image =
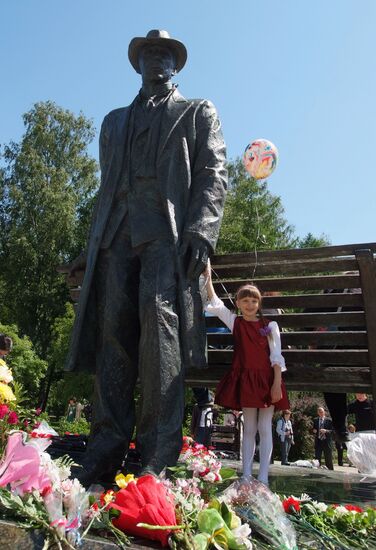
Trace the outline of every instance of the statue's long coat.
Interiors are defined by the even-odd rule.
[[[176,257],[170,260],[177,262],[179,295],[178,299],[182,349],[185,366],[205,366],[205,336],[201,302],[197,284],[190,284],[185,278],[185,270],[178,253],[184,234],[195,235],[205,240],[213,252],[217,240],[222,216],[227,183],[225,148],[220,125],[214,105],[205,100],[186,100],[176,89],[165,104],[161,127],[161,132],[156,159],[157,181],[173,238],[176,245]],[[95,353],[97,332],[95,294],[95,267],[104,233],[118,185],[124,172],[124,164],[129,116],[132,109],[131,105],[110,112],[103,121],[100,138],[101,184],[93,217],[87,251],[87,263],[72,335],[71,345],[67,363],[67,370],[82,370],[95,371]]]

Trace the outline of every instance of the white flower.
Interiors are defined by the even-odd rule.
[[[335,508],[335,515],[339,517],[343,516],[344,515],[348,515],[349,513],[349,511],[343,506],[339,506]]]
[[[206,467],[204,463],[197,459],[194,459],[187,467],[188,470],[192,470],[194,474],[195,475],[196,475],[205,471],[206,469]]]
[[[1,360],[0,367],[0,382],[2,382],[6,384],[8,384],[13,381],[13,378],[11,369],[7,366],[5,362]]]
[[[216,474],[213,472],[208,472],[203,478],[204,481],[207,481],[213,483],[216,481]]]
[[[60,466],[58,469],[59,477],[62,482],[66,480],[70,477],[71,473],[71,471],[70,467],[66,466]]]
[[[233,534],[237,543],[237,544],[242,545],[242,544],[248,549],[252,549],[252,544],[248,537],[249,537],[251,533],[251,529],[247,523],[245,523],[235,529],[231,530]]]
[[[178,478],[176,481],[176,486],[183,489],[187,487],[188,485],[188,480],[182,478]]]
[[[241,527],[241,520],[232,510],[231,517],[231,529],[234,530],[235,530]]]
[[[322,512],[326,512],[328,507],[324,502],[320,502],[312,500],[312,504],[317,511]]]

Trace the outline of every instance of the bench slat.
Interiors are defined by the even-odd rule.
[[[273,261],[305,259],[320,258],[355,255],[356,250],[363,249],[369,249],[376,254],[376,243],[361,243],[359,244],[339,245],[315,248],[292,249],[272,250],[261,250],[257,252],[257,257],[261,262],[269,261]],[[248,252],[246,253],[239,253],[219,255],[214,255],[212,259],[213,266],[226,265],[235,265],[247,263],[253,263],[255,260],[255,252]]]
[[[278,323],[279,327],[293,328],[298,327],[306,329],[310,327],[314,328],[327,327],[357,327],[361,328],[365,326],[365,317],[363,312],[335,312],[333,313],[295,313],[269,314],[267,318],[270,320],[274,320]],[[224,326],[224,324],[216,317],[206,317],[206,323],[207,327],[213,327]]]
[[[280,296],[267,296],[263,297],[263,309],[274,308],[312,308],[323,309],[327,311],[331,308],[344,307],[350,307],[363,308],[363,298],[361,293],[354,294],[346,293],[333,293],[329,294],[323,294]],[[219,296],[224,302],[227,307],[233,308],[231,301],[224,292]],[[232,299],[234,302],[234,298],[232,295]]]
[[[315,345],[318,347],[331,346],[335,345],[340,346],[346,346],[355,348],[360,347],[367,348],[367,333],[364,331],[330,331],[326,332],[314,331],[307,331],[303,332],[281,332],[282,348],[291,345]],[[207,336],[208,345],[215,346],[229,346],[233,345],[233,336],[229,333],[208,333]]]
[[[253,283],[257,285],[262,292],[271,291],[278,291],[282,292],[289,291],[326,290],[330,289],[357,288],[361,286],[359,275],[321,275],[319,276],[272,278],[261,278],[257,277],[253,279]],[[226,289],[226,291],[232,294],[242,285],[250,282],[250,279],[243,278],[239,280],[229,279],[217,280],[213,276],[213,281],[214,287],[217,293],[224,293],[223,285]]]
[[[310,364],[357,365],[368,366],[368,350],[297,350],[283,349],[282,352],[287,364]],[[212,350],[208,349],[208,364],[231,364],[233,356],[233,350]]]
[[[323,365],[296,365],[292,364],[283,376],[288,390],[301,391],[330,391],[336,393],[343,393],[360,392],[369,393],[371,389],[370,373],[369,369],[362,367],[347,367],[339,366],[335,367]],[[188,369],[186,375],[186,384],[192,386],[200,386],[215,387],[230,367],[225,365],[210,365],[210,367],[205,369]]]
[[[259,262],[256,268],[255,276],[260,277],[264,277],[272,275],[295,275],[304,274],[356,271],[358,270],[358,265],[356,259],[329,259],[325,260],[320,260],[301,262],[283,262],[269,263],[263,264]],[[214,274],[221,278],[228,277],[237,277],[254,278],[254,264],[237,265],[231,266],[221,266],[213,267]]]

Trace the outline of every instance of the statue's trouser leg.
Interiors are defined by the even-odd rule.
[[[144,246],[140,254],[141,266],[139,297],[141,333],[139,355],[139,372],[141,388],[141,400],[137,430],[138,447],[141,453],[142,464],[157,473],[166,465],[174,465],[177,459],[182,446],[182,424],[184,412],[184,374],[181,358],[179,336],[179,319],[177,313],[177,282],[174,245],[167,240],[156,240]]]
[[[347,432],[346,422],[347,410],[347,402],[345,393],[324,393],[324,398],[330,414],[335,431],[339,434],[343,434]]]
[[[139,260],[132,249],[129,241],[120,231],[109,249],[100,250],[96,271],[96,292],[98,329],[97,334],[97,372],[96,376],[92,430],[87,453],[88,460],[97,463],[104,462],[108,471],[120,465],[131,439],[135,424],[134,389],[138,374],[137,370],[139,331],[138,308]]]

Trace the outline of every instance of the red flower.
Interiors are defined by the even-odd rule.
[[[291,497],[289,497],[282,502],[285,512],[288,513],[299,512],[300,510],[300,501]]]
[[[136,447],[134,442],[130,442],[129,447],[129,449],[135,449]]]
[[[41,494],[42,497],[45,497],[51,493],[52,493],[52,486],[47,486],[45,487],[44,487],[40,494]]]
[[[354,511],[360,513],[362,513],[364,511],[361,507],[349,504],[348,504],[344,507],[349,511]]]
[[[42,408],[37,408],[35,411],[35,415],[38,416],[42,413]]]
[[[163,546],[167,546],[170,531],[158,530],[150,530],[136,526],[140,523],[165,526],[170,525],[176,525],[175,506],[168,496],[166,489],[156,478],[151,475],[147,475],[138,479],[137,482],[130,482],[125,488],[118,491],[115,496],[115,501],[109,505],[120,512],[119,518],[113,518],[113,523],[116,527],[129,534],[153,540],[158,540]]]
[[[9,412],[9,407],[7,405],[3,404],[1,404],[0,407],[0,419],[3,419]]]
[[[11,411],[9,414],[9,415],[7,420],[8,424],[14,425],[18,423],[19,421],[19,419],[17,414],[15,411]]]

